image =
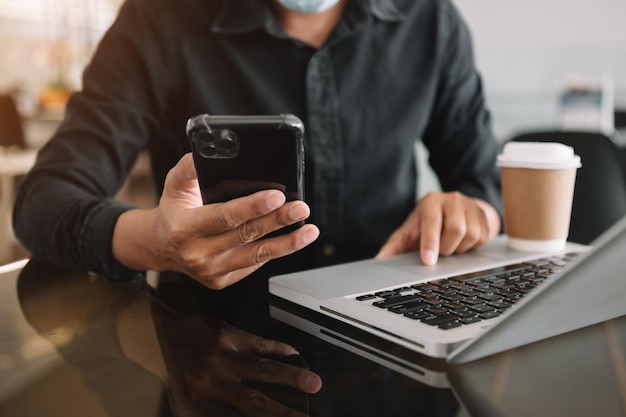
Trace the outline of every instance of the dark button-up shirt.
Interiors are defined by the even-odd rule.
[[[56,134],[41,151],[36,165],[24,182],[16,202],[15,229],[22,242],[37,257],[119,278],[137,278],[142,276],[117,264],[111,254],[112,231],[119,215],[130,207],[113,199],[142,149],[150,151],[155,188],[160,194],[166,173],[191,148],[185,134],[186,119],[197,114],[267,114],[294,113],[305,122],[306,198],[312,209],[311,221],[321,228],[319,251],[324,252],[329,242],[336,246],[363,245],[377,249],[406,218],[416,202],[416,172],[414,146],[421,139],[429,151],[430,162],[444,190],[455,190],[489,201],[499,210],[499,181],[494,162],[499,146],[491,134],[479,76],[474,67],[469,32],[449,0],[350,0],[342,18],[323,46],[319,50],[289,37],[275,19],[267,0],[127,0],[84,73],[83,89],[69,100],[65,119]]]

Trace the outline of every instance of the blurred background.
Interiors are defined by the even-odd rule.
[[[473,37],[476,62],[483,79],[488,105],[492,113],[495,135],[504,142],[519,132],[542,129],[579,128],[603,131],[624,147],[623,136],[614,135],[616,116],[626,105],[626,1],[616,0],[453,0],[469,25]],[[123,0],[0,0],[0,96],[10,96],[15,104],[17,116],[0,102],[0,194],[0,263],[26,255],[14,242],[8,220],[16,181],[32,164],[37,149],[48,140],[61,119],[68,94],[81,87],[81,73],[103,33],[112,22]],[[122,197],[140,205],[153,204],[148,181],[142,181],[147,174],[147,161],[141,160]],[[420,164],[420,193],[438,188],[437,182],[425,165],[426,151],[418,146],[416,150]]]

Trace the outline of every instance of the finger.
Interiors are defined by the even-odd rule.
[[[488,240],[489,232],[487,220],[482,210],[475,205],[472,201],[468,199],[469,203],[466,207],[466,233],[456,249],[455,252],[460,253],[466,252],[479,246]]]
[[[270,233],[305,220],[310,216],[310,209],[308,205],[301,201],[293,201],[266,215],[241,224],[235,229],[226,233],[227,240],[224,242],[230,247],[234,247],[246,243],[252,242]]]
[[[295,348],[285,343],[279,341],[263,338],[245,331],[233,328],[233,331],[229,333],[229,337],[231,345],[237,348],[238,351],[257,356],[276,356],[281,357],[293,355],[298,355],[299,353]]]
[[[446,256],[450,255],[454,253],[465,236],[467,232],[467,224],[466,213],[463,198],[459,193],[451,193],[446,195],[446,199],[442,207],[443,215],[443,224],[440,243],[440,253]]]
[[[199,189],[197,176],[191,153],[186,153],[168,173],[165,180],[162,199],[168,197],[178,199],[186,199],[195,202],[194,208],[202,206],[202,201]]]
[[[244,223],[264,216],[284,205],[286,198],[282,192],[277,190],[263,190],[248,196],[238,198],[222,203],[209,204],[198,209],[201,215],[195,216],[196,226],[206,236],[210,236],[234,229]]]
[[[443,220],[443,214],[441,204],[438,199],[431,199],[424,201],[420,208],[421,215],[420,216],[420,256],[425,265],[432,265],[436,264],[439,256],[440,241],[441,237]]]
[[[288,234],[253,242],[230,249],[212,257],[199,255],[189,256],[186,261],[189,268],[188,275],[210,288],[218,290],[233,284],[248,276],[270,260],[285,256],[303,248],[319,237],[319,229],[314,225],[308,224]]]
[[[238,246],[222,256],[228,257],[230,265],[236,269],[257,265],[261,265],[271,260],[279,258],[293,253],[304,248],[319,237],[319,230],[314,224],[306,224],[301,227],[289,233],[282,235],[260,240]]]
[[[230,361],[233,365],[233,371],[243,379],[281,385],[291,387],[303,392],[310,393],[316,393],[321,389],[322,383],[321,378],[313,372],[304,368],[281,362],[281,360],[251,355],[238,355],[236,358]]]

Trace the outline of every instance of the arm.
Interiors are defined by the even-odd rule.
[[[150,142],[183,155],[187,144],[182,125],[171,117],[178,102],[174,98],[181,78],[168,22],[155,2],[129,0],[124,5],[116,22],[104,38],[84,76],[84,89],[73,97],[68,105],[66,118],[60,130],[41,152],[37,164],[24,182],[17,199],[14,218],[15,229],[24,246],[37,258],[103,274],[110,279],[141,280],[145,269],[181,271],[212,288],[221,288],[243,278],[269,260],[298,250],[315,239],[319,233],[315,226],[308,225],[289,235],[256,242],[259,237],[281,226],[302,220],[309,215],[308,206],[300,202],[274,201],[275,193],[261,193],[228,203],[202,206],[191,160],[187,156],[170,172],[159,207],[149,210],[139,210],[113,199],[126,177],[138,154]],[[176,147],[181,139],[185,145]],[[158,167],[165,172],[170,167]]]

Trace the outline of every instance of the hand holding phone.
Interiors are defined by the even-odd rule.
[[[190,141],[201,192],[204,204],[217,203],[248,195],[264,189],[278,189],[285,194],[287,201],[304,200],[304,167],[303,124],[296,116],[289,114],[262,116],[220,116],[203,114],[190,118],[187,125],[187,134]],[[301,222],[293,226],[283,229],[279,233],[285,233],[304,224]]]

